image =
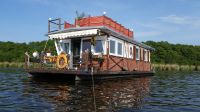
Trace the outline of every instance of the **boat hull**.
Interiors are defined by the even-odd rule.
[[[153,76],[154,74],[154,72],[152,71],[122,71],[118,72],[104,71],[95,72],[87,71],[69,70],[65,70],[51,69],[26,69],[26,73],[27,72],[31,75],[35,77],[57,78],[66,78],[76,80],[90,80],[92,77],[92,75],[94,79],[108,79],[117,78],[134,77],[138,77]]]

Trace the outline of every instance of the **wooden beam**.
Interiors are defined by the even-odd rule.
[[[121,58],[117,63],[111,56],[110,59],[116,64],[109,68],[109,70],[110,70],[117,65],[118,66],[123,70],[125,69],[118,64],[122,61],[123,61],[123,58]]]

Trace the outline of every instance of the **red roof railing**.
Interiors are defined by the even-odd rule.
[[[107,27],[112,29],[113,30],[122,34],[128,37],[133,38],[133,31],[130,30],[126,28],[120,24],[110,18],[106,16],[95,16],[93,17],[89,17],[78,19],[75,20],[75,24],[73,25],[66,22],[65,23],[65,29],[77,26],[83,27],[88,26],[107,26]]]

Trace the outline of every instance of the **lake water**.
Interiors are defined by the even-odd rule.
[[[136,78],[120,79],[111,80],[95,81],[95,96],[96,108],[98,112],[110,112],[114,111],[121,112],[156,112],[154,111],[163,112],[196,112],[200,112],[200,74],[195,72],[191,73],[167,73],[157,74],[153,77]],[[43,80],[39,79],[35,79],[31,77],[25,73],[16,73],[0,72],[0,112],[9,111],[34,111],[38,112],[61,111],[76,111],[87,112],[94,111],[94,104],[92,88],[92,82],[86,81],[82,81],[76,82],[72,81],[51,79],[45,79]]]

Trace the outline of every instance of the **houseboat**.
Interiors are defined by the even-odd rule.
[[[71,24],[67,22],[61,23],[61,19],[48,19],[48,32],[46,35],[49,39],[54,41],[57,55],[52,55],[51,53],[44,51],[42,53],[34,52],[32,56],[26,53],[25,66],[26,71],[30,74],[34,76],[57,76],[55,77],[64,76],[74,78],[77,80],[87,79],[92,76],[96,79],[113,78],[120,77],[145,76],[149,76],[153,75],[153,71],[151,66],[150,57],[151,51],[155,50],[149,46],[139,42],[134,39],[134,31],[127,28],[110,18],[105,15],[100,16],[91,16],[79,18],[76,18],[74,24]],[[38,61],[32,62],[31,58],[37,58]],[[52,27],[53,25],[59,28],[55,30]],[[39,64],[33,64],[37,62]]]

